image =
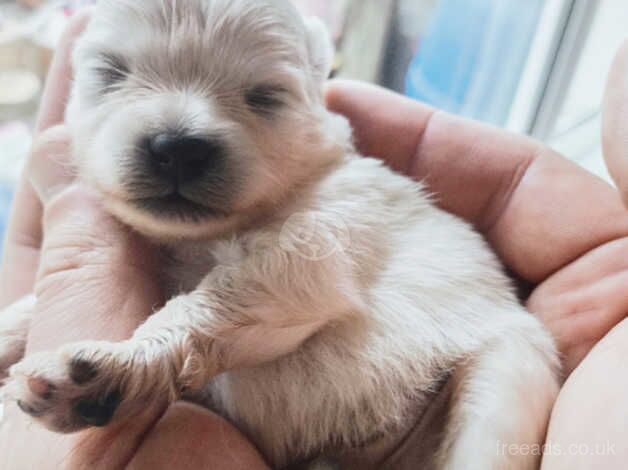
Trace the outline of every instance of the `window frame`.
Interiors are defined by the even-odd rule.
[[[545,141],[550,137],[565,99],[568,86],[581,54],[588,34],[598,8],[598,0],[546,0],[528,56],[506,125],[507,129],[514,132],[528,134]]]

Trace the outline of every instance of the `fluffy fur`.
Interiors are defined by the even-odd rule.
[[[75,52],[76,83],[66,119],[74,137],[74,153],[81,178],[99,190],[111,213],[163,246],[172,300],[144,323],[127,342],[74,343],[54,352],[29,356],[14,366],[4,393],[48,428],[66,433],[124,418],[143,409],[148,400],[193,397],[208,404],[243,430],[277,469],[322,455],[334,457],[399,439],[417,422],[444,381],[451,383],[452,397],[434,464],[439,469],[532,469],[539,463],[534,455],[503,455],[499,444],[540,444],[557,388],[554,344],[539,322],[519,305],[496,257],[469,225],[434,207],[421,184],[395,174],[378,161],[355,154],[347,121],[325,110],[321,88],[331,65],[331,47],[318,21],[301,18],[286,0],[102,0]],[[220,145],[220,165],[200,175],[196,183],[177,188],[187,202],[173,207],[159,204],[173,189],[146,172],[144,138],[166,131],[212,139]],[[15,324],[0,329],[0,366],[18,361],[22,350]],[[17,307],[0,318],[16,318]]]

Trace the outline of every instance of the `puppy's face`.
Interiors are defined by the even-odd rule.
[[[335,138],[322,99],[322,86],[330,67],[332,50],[324,30],[317,22],[302,20],[287,0],[102,0],[94,12],[92,21],[77,45],[74,58],[75,84],[67,118],[74,137],[74,151],[81,177],[100,191],[113,214],[145,233],[158,238],[205,237],[280,201],[283,197],[339,155],[339,138]]]

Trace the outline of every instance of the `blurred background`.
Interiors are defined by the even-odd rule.
[[[602,162],[600,144],[600,109],[606,77],[615,53],[628,33],[628,0],[293,0],[304,12],[322,17],[327,23],[338,49],[334,75],[374,82],[451,112],[542,139],[567,156],[603,178],[608,179]],[[52,54],[63,27],[75,10],[96,0],[0,0],[0,241],[5,227],[12,191],[30,144],[35,113]]]

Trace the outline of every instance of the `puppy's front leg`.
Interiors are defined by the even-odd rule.
[[[199,390],[215,375],[230,368],[250,366],[272,360],[295,350],[308,338],[331,321],[356,312],[358,304],[348,271],[348,265],[341,254],[319,261],[313,261],[276,249],[265,247],[232,266],[222,266],[211,272],[194,292],[174,299],[139,328],[131,339],[122,343],[92,342],[72,344],[53,354],[47,353],[31,356],[12,368],[9,392],[22,409],[53,430],[72,432],[88,425],[103,426],[115,418],[127,416],[145,408],[147,402],[158,399],[173,401],[185,390]]]

